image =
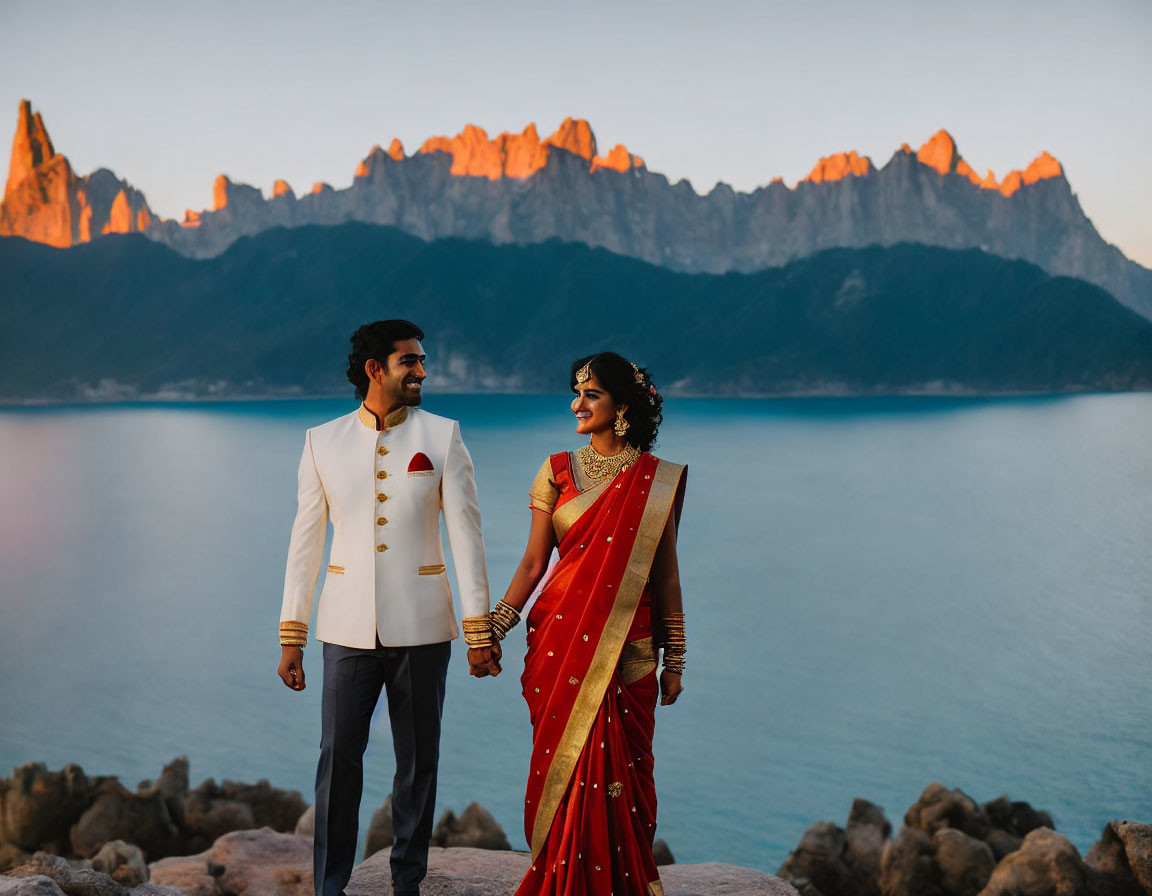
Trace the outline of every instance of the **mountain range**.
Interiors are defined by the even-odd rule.
[[[237,241],[217,257],[193,260],[139,234],[112,235],[64,250],[17,238],[0,238],[0,263],[5,285],[0,314],[0,402],[351,394],[343,373],[349,335],[361,322],[386,316],[410,317],[425,327],[433,390],[565,391],[571,358],[611,347],[651,367],[665,393],[724,395],[1056,392],[1060,391],[1152,389],[1152,324],[1096,286],[974,249],[954,250],[910,244],[827,250],[782,266],[752,273],[689,274],[558,239],[522,247],[451,238],[428,242],[387,226],[350,223],[328,227],[275,228]]]
[[[112,234],[139,233],[190,258],[217,257],[240,239],[279,227],[332,226],[354,221],[393,226],[424,240],[459,237],[526,246],[555,239],[602,248],[678,272],[752,272],[783,265],[831,249],[916,243],[953,249],[973,249],[1034,264],[1049,274],[1073,277],[1098,285],[1141,315],[1152,319],[1152,272],[1128,259],[1100,236],[1083,212],[1058,160],[1047,153],[999,180],[990,171],[980,176],[964,158],[949,133],[941,130],[916,150],[905,144],[881,167],[852,151],[821,158],[807,178],[790,188],[778,179],[747,194],[721,184],[701,196],[685,180],[673,184],[621,145],[602,155],[587,121],[567,119],[553,135],[541,140],[534,125],[490,139],[482,129],[470,125],[454,137],[432,137],[410,156],[395,139],[386,150],[377,145],[356,167],[351,186],[340,190],[319,182],[300,196],[284,181],[276,181],[269,195],[221,175],[215,182],[213,209],[187,212],[180,222],[155,215],[141,192],[106,168],[81,177],[54,147],[41,116],[25,101],[21,102],[8,179],[0,212],[0,233],[66,248]]]

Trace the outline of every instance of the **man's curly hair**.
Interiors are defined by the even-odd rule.
[[[352,350],[348,357],[347,379],[356,389],[356,396],[361,402],[367,398],[369,382],[365,369],[366,362],[371,359],[378,360],[382,365],[387,366],[387,357],[395,351],[395,342],[407,339],[424,339],[424,333],[418,326],[409,321],[401,319],[389,319],[366,324],[357,329],[350,338]]]
[[[597,381],[611,396],[615,404],[628,406],[623,417],[629,425],[625,439],[641,451],[649,451],[656,444],[658,429],[662,422],[662,398],[656,390],[647,368],[635,366],[621,355],[611,352],[603,352],[578,359],[571,364],[570,387],[575,393],[577,384],[576,373],[586,364],[590,364],[591,370]]]

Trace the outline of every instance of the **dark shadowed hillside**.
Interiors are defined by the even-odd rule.
[[[567,361],[586,351],[611,347],[653,367],[663,388],[705,394],[988,392],[1141,389],[1152,388],[1152,325],[1095,286],[974,250],[958,251],[914,245],[829,250],[782,267],[751,274],[683,274],[581,245],[556,242],[520,247],[452,239],[427,243],[389,227],[355,224],[275,230],[240,240],[219,257],[194,261],[138,235],[118,236],[60,250],[16,238],[0,239],[0,395],[4,400],[317,394],[346,391],[342,364],[350,331],[366,320],[402,315],[422,323],[438,389],[549,390],[565,388]]]

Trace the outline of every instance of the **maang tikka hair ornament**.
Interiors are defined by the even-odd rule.
[[[576,382],[579,384],[585,384],[591,377],[591,360],[593,360],[595,356],[589,360],[589,361],[576,372]]]

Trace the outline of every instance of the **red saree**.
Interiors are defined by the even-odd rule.
[[[648,576],[656,549],[670,513],[679,514],[686,468],[643,454],[634,465],[611,480],[582,493],[575,490],[567,454],[553,456],[552,465],[562,492],[554,512],[560,558],[527,619],[527,652],[522,683],[533,726],[533,747],[525,805],[525,831],[532,850],[532,865],[517,891],[517,896],[663,896],[652,852],[656,820],[652,741],[658,687]]]

